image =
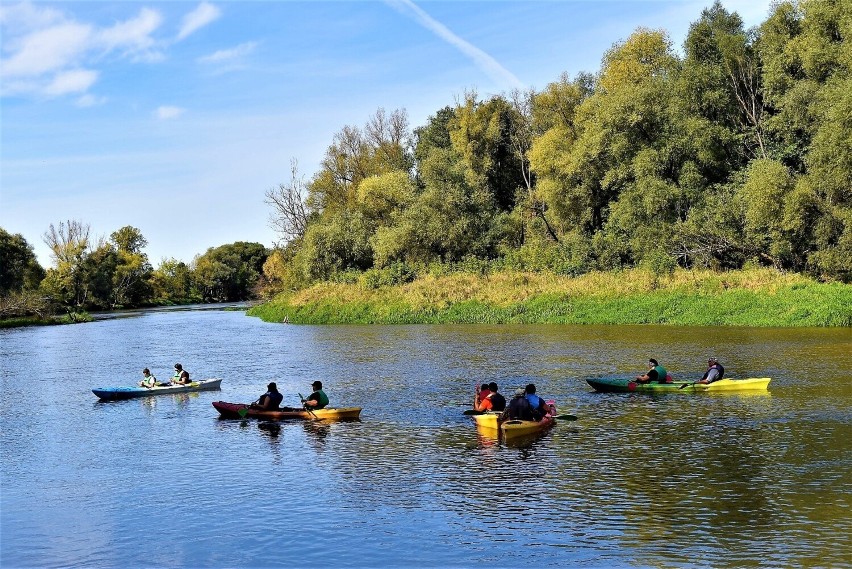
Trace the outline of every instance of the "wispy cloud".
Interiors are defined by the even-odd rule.
[[[410,0],[386,0],[387,4],[403,14],[411,17],[425,28],[456,48],[475,63],[480,69],[496,82],[514,88],[524,88],[525,86],[518,78],[487,53],[458,36],[441,23],[433,18]]]
[[[178,40],[182,40],[196,31],[219,18],[221,14],[221,10],[215,6],[207,2],[203,2],[192,11],[184,16],[182,25],[177,37]]]
[[[155,117],[159,120],[166,120],[175,119],[181,116],[185,111],[185,109],[179,107],[173,106],[161,106],[156,109],[154,113]]]
[[[102,105],[107,101],[107,97],[97,97],[91,94],[85,94],[78,99],[75,103],[76,106],[82,108],[87,108]]]
[[[199,63],[212,64],[228,63],[239,60],[253,52],[257,44],[256,42],[247,42],[230,49],[219,50],[209,55],[198,58]]]
[[[52,97],[85,92],[95,84],[101,74],[93,68],[106,53],[119,52],[132,60],[156,60],[159,56],[154,48],[157,43],[152,34],[162,25],[162,16],[157,10],[142,8],[136,16],[108,27],[100,28],[92,24],[79,22],[56,9],[45,8],[25,2],[11,6],[0,6],[0,33],[4,37],[3,57],[0,63],[0,82],[3,96],[24,95]]]

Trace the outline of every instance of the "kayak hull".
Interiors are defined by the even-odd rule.
[[[766,391],[771,378],[755,378],[733,379],[727,378],[708,384],[696,384],[691,382],[655,383],[642,384],[626,378],[597,378],[586,380],[595,391],[602,392],[645,392],[650,393],[685,392],[689,393],[706,392]]]
[[[484,413],[480,415],[473,415],[474,420],[478,428],[484,430],[498,433],[507,439],[522,436],[536,434],[544,431],[551,427],[555,422],[554,418],[548,415],[539,421],[507,420],[502,423],[498,422],[499,413]]]
[[[317,419],[322,420],[356,420],[360,418],[361,407],[337,408],[326,408],[313,411],[301,410],[289,411],[279,410],[275,411],[252,408],[246,404],[217,401],[212,403],[219,413],[221,418],[235,419],[252,418],[271,420],[286,420],[290,419],[309,420]]]
[[[105,401],[116,400],[121,400],[159,395],[186,393],[201,391],[219,390],[222,379],[213,378],[199,381],[195,381],[188,385],[179,385],[159,386],[151,388],[147,388],[135,386],[111,387],[95,388],[91,390],[98,398]]]

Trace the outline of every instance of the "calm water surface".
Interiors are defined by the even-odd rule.
[[[641,326],[302,326],[267,324],[236,311],[149,311],[85,324],[0,331],[0,409],[2,413],[2,493],[0,497],[0,565],[4,567],[466,567],[470,566],[687,567],[851,567],[852,527],[852,329],[724,329]],[[477,381],[496,380],[504,392],[530,381],[579,421],[561,423],[541,437],[507,445],[480,434],[463,413]],[[769,394],[595,394],[583,378],[639,372],[649,356],[658,358],[678,380],[699,378],[708,355],[718,355],[731,376],[772,376]],[[219,420],[211,401],[254,401],[273,379],[291,406],[316,378],[323,380],[334,405],[363,407],[362,421],[330,424]],[[163,380],[177,360],[197,378],[223,377],[222,390],[101,404],[89,390],[94,387],[132,384],[146,366]]]

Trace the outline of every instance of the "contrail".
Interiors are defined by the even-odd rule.
[[[444,25],[433,18],[410,0],[386,0],[387,4],[401,13],[411,16],[424,27],[454,46],[471,60],[494,81],[515,88],[522,89],[526,86],[516,76],[506,69],[492,57],[483,51],[455,34]]]

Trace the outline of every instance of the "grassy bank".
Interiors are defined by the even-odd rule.
[[[669,276],[656,278],[647,271],[636,270],[614,273],[592,273],[574,278],[542,273],[503,273],[490,275],[454,274],[440,277],[426,276],[404,285],[371,288],[355,284],[322,283],[301,291],[281,295],[269,302],[253,308],[247,312],[266,321],[310,324],[357,323],[403,324],[408,323],[562,323],[585,324],[645,324],[759,326],[852,326],[852,286],[838,283],[820,283],[802,276],[763,269],[723,272],[679,270]]]
[[[84,322],[91,322],[93,319],[91,315],[85,312],[79,313],[72,313],[59,316],[51,316],[46,318],[42,318],[34,316],[28,316],[0,319],[0,329],[5,328],[52,325],[79,323]]]

